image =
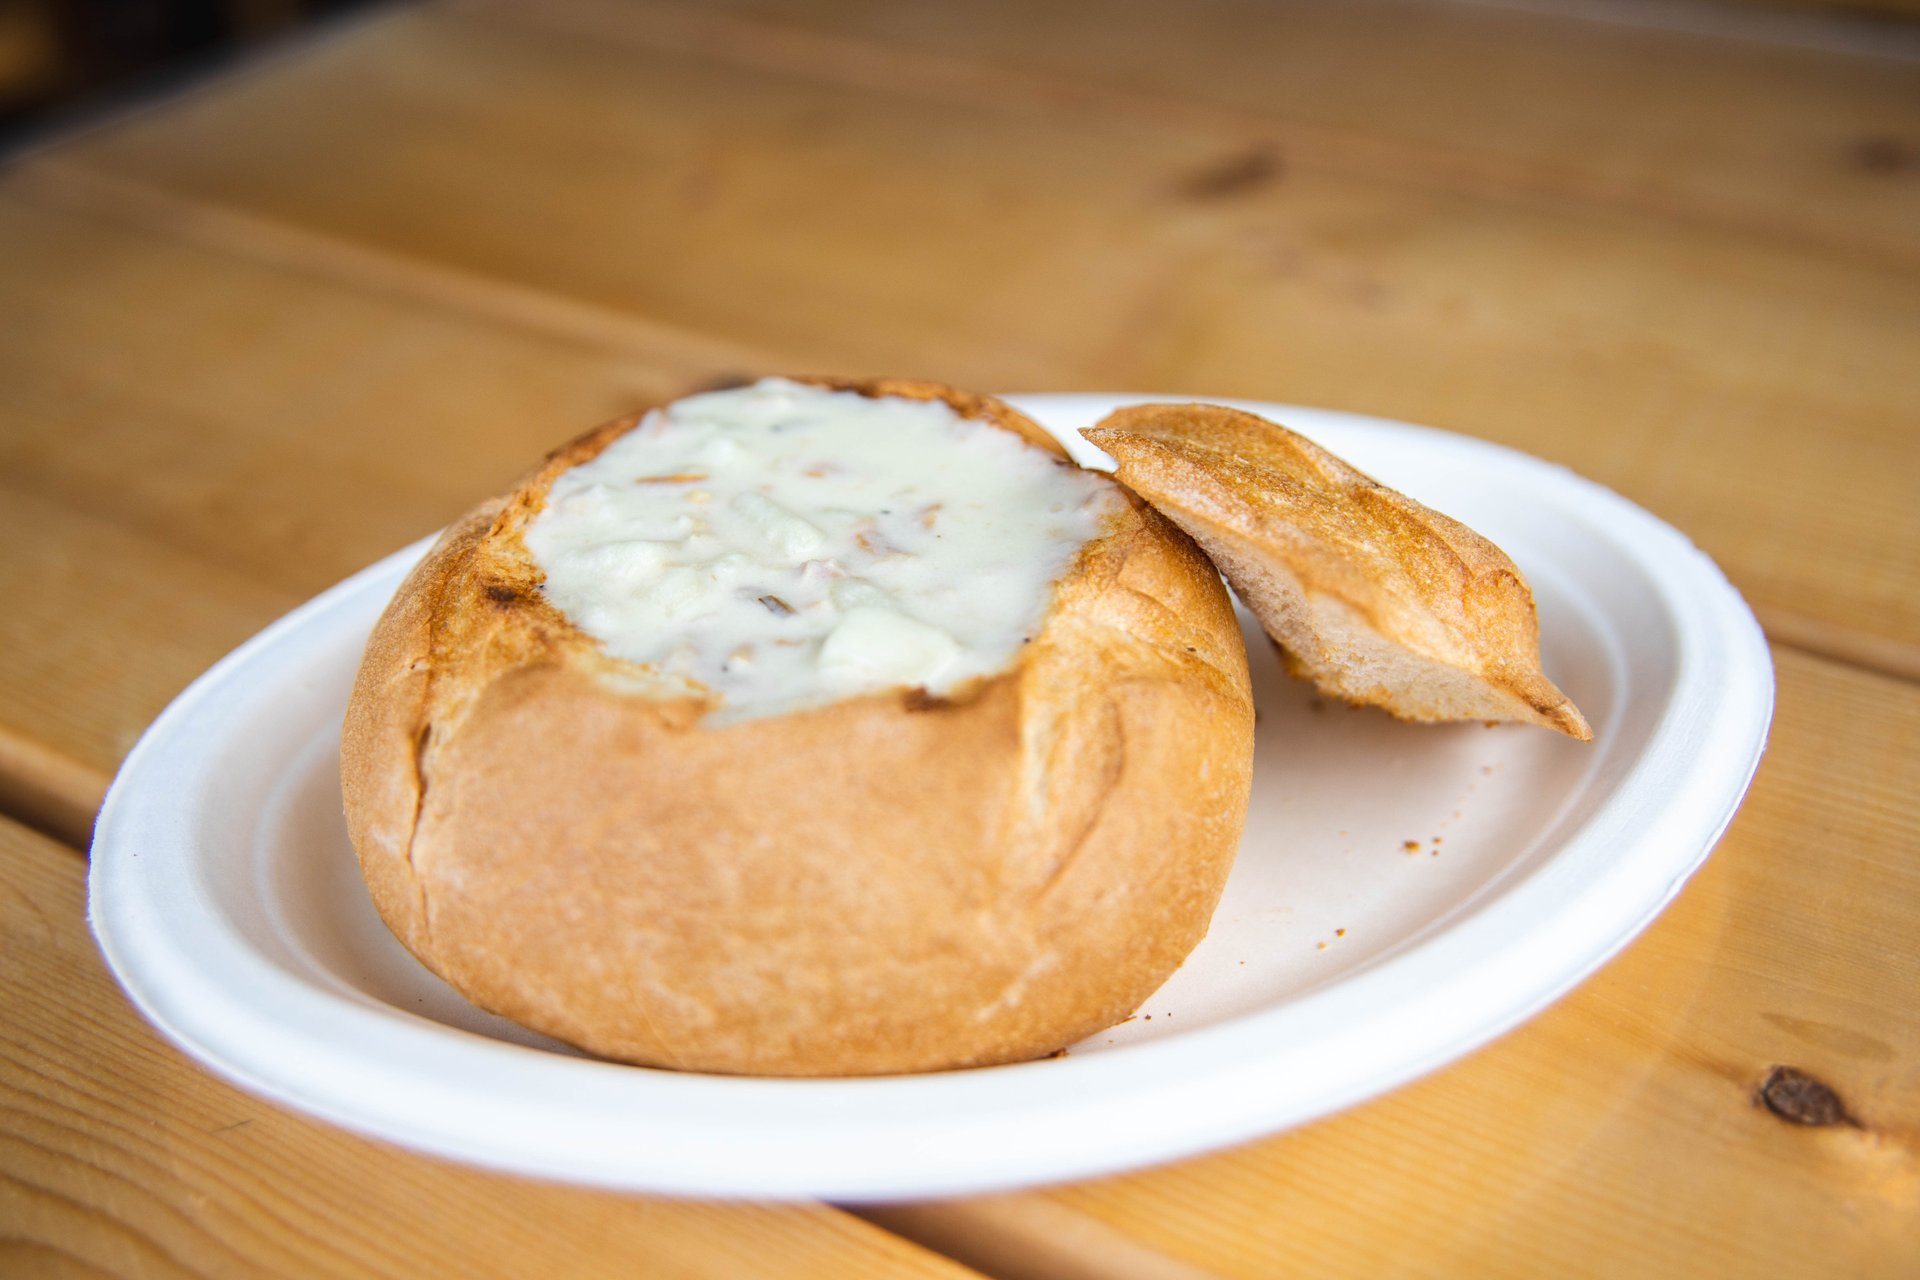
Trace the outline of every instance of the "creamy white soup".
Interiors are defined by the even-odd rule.
[[[989,424],[965,420],[945,403],[859,395],[769,378],[751,386],[693,396],[655,411],[593,459],[561,474],[522,537],[543,572],[546,598],[611,653],[718,696],[717,722],[774,714],[889,688],[919,688],[936,695],[1007,667],[1047,614],[1053,586],[1122,501],[1109,480],[1069,465]]]

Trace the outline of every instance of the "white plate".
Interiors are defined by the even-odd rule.
[[[1242,851],[1208,939],[1136,1018],[1051,1060],[998,1068],[877,1080],[789,1081],[678,1074],[596,1062],[471,1008],[414,962],[383,929],[361,887],[341,818],[336,759],[341,710],[369,627],[424,543],[377,564],[283,618],[203,675],[146,733],[117,778],[98,824],[91,871],[91,922],[109,963],[137,1007],[187,1053],[243,1088],[371,1136],[481,1165],[591,1184],[685,1194],[873,1200],[976,1192],[1099,1174],[1205,1150],[1319,1117],[1436,1068],[1515,1026],[1591,972],[1651,920],[1704,858],[1736,808],[1762,752],[1773,700],[1770,658],[1753,617],[1714,565],[1671,527],[1574,474],[1497,446],[1418,427],[1305,408],[1259,405],[1380,478],[1486,531],[1518,561],[1538,595],[1546,668],[1593,721],[1597,741],[1586,747],[1537,728],[1405,727],[1375,712],[1325,706],[1281,675],[1256,629],[1250,635],[1260,716],[1254,799]],[[1058,432],[1095,422],[1119,396],[1029,396],[1017,401]]]

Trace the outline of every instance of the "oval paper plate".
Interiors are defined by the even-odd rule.
[[[1619,497],[1564,470],[1503,448],[1429,429],[1306,408],[1248,404],[1496,540],[1529,576],[1539,602],[1545,668],[1593,722],[1591,746],[1528,727],[1416,727],[1321,701],[1283,676],[1257,626],[1247,628],[1260,714],[1253,801],[1240,856],[1207,940],[1133,1019],[1051,1059],[1013,1066],[885,1079],[781,1081],[683,1074],[598,1062],[470,1007],[414,961],[383,928],[361,886],[341,814],[336,758],[342,711],[368,630],[425,542],[373,566],[283,618],[208,671],[156,721],[120,770],[98,823],[90,879],[90,920],[110,966],[138,1008],[183,1050],[240,1087],[370,1136],[494,1168],[611,1187],[701,1195],[875,1200],[979,1192],[1106,1173],[1228,1144],[1318,1117],[1428,1072],[1501,1034],[1587,976],[1655,916],[1704,858],[1738,806],[1763,748],[1773,702],[1769,653],[1752,616],[1715,566],[1680,534]],[[1088,459],[1099,456],[1073,435],[1124,400],[1118,396],[1032,396],[1016,400]]]

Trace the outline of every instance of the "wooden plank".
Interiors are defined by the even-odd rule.
[[[1880,36],[1830,48],[1737,37],[1766,23],[1722,8],[1724,37],[1713,40],[1659,21],[1658,4],[1496,5],[1377,0],[1330,7],[1301,0],[1206,0],[1172,7],[1147,0],[1076,0],[1037,8],[1014,0],[967,0],[933,7],[850,6],[819,0],[718,0],[713,4],[580,0],[525,7],[475,0],[473,8],[508,8],[521,19],[603,38],[966,105],[1003,97],[1045,108],[1265,138],[1278,165],[1320,169],[1390,183],[1603,203],[1701,224],[1760,232],[1850,255],[1873,253],[1920,265],[1920,191],[1897,176],[1911,162],[1915,37],[1897,27],[1860,25]],[[1794,27],[1812,36],[1842,24],[1801,20]]]
[[[599,327],[580,316],[531,330],[489,319],[463,294],[400,298],[286,263],[270,265],[81,215],[0,199],[0,325],[0,537],[9,553],[0,563],[0,652],[0,807],[83,846],[106,778],[164,704],[218,657],[302,599],[432,529],[513,477],[551,445],[594,422],[740,367],[731,348]]]
[[[486,1173],[402,1152],[290,1114],[225,1085],[184,1059],[139,1019],[108,976],[85,928],[84,865],[54,843],[0,820],[0,1049],[0,1269],[6,1275],[414,1277],[437,1275],[952,1277],[974,1274],[831,1208],[667,1200],[583,1190]]]
[[[111,521],[0,483],[0,534],[10,551],[0,568],[0,587],[9,603],[0,613],[0,646],[10,657],[0,668],[0,743],[0,773],[14,803],[6,811],[85,845],[105,783],[145,726],[202,669],[301,598],[296,592],[268,587]]]
[[[1286,1135],[1168,1168],[1035,1193],[880,1211],[878,1221],[1012,1278],[1054,1274],[1016,1261],[1044,1257],[1061,1233],[1118,1235],[1118,1245],[1081,1256],[1086,1274],[1259,1276],[1275,1274],[1401,1276],[1910,1276],[1920,1270],[1920,988],[1920,864],[1910,854],[1920,841],[1920,689],[1788,651],[1779,652],[1780,701],[1770,750],[1746,806],[1705,868],[1640,940],[1550,1011],[1465,1061],[1383,1099]],[[1835,1089],[1849,1119],[1824,1125],[1790,1124],[1756,1097],[1776,1066],[1794,1067]]]
[[[360,251],[593,309],[784,354],[804,367],[923,373],[978,387],[1156,388],[1289,399],[1410,418],[1522,446],[1614,486],[1687,530],[1797,642],[1906,673],[1920,672],[1920,512],[1908,480],[1917,459],[1904,367],[1920,340],[1920,289],[1881,249],[1851,255],[1818,234],[1704,221],[1582,196],[1545,200],[1473,183],[1409,186],[1375,174],[1249,165],[1258,136],[1196,118],[1111,117],[1077,107],[1071,83],[1046,100],[987,94],[969,105],[865,80],[855,85],[567,33],[501,13],[405,11],[253,79],[246,77],[33,162],[14,179],[20,198],[58,197],[103,217],[157,218],[174,235],[214,242],[237,215],[262,231],[248,251],[326,271]],[[1760,89],[1707,61],[1693,79],[1700,119],[1760,109]],[[1869,210],[1877,198],[1832,189],[1838,205]]]

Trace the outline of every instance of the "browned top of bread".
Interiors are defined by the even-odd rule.
[[[1530,587],[1505,553],[1474,530],[1373,480],[1309,440],[1259,416],[1227,407],[1197,405],[1140,405],[1119,410],[1082,434],[1115,457],[1118,477],[1196,539],[1262,622],[1295,674],[1312,679],[1329,694],[1415,720],[1516,720],[1542,725],[1586,741],[1593,735],[1580,711],[1540,670],[1536,611]]]

